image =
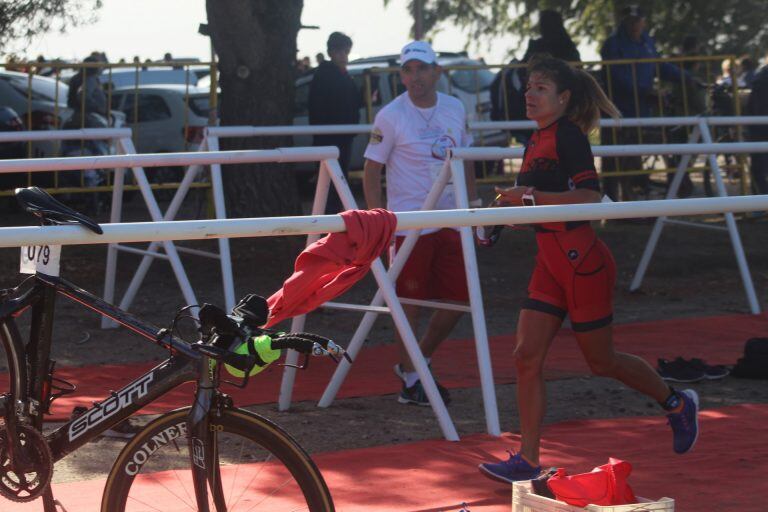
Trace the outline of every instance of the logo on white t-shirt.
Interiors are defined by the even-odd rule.
[[[373,145],[381,143],[383,140],[383,136],[382,132],[378,127],[374,127],[370,135],[370,138],[369,143]]]
[[[450,135],[444,134],[436,139],[433,143],[431,147],[431,155],[435,158],[441,160],[445,160],[448,153],[448,149],[456,147],[457,145],[456,141]]]

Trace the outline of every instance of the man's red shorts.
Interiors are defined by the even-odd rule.
[[[399,297],[425,300],[430,299],[437,299],[461,302],[469,302],[468,293],[461,242],[459,232],[453,229],[445,228],[435,232],[420,236],[404,267],[397,280],[396,290]],[[399,249],[406,237],[397,236],[395,250]]]
[[[537,233],[536,237],[539,250],[536,259],[536,264],[528,288],[529,295],[522,308],[541,311],[565,318],[566,313],[570,315],[573,329],[579,332],[594,330],[608,325],[612,322],[613,300],[613,289],[616,278],[616,268],[614,260],[609,250],[597,237],[590,225],[584,225],[570,231]]]

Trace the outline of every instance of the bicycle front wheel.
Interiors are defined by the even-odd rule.
[[[215,456],[214,469],[209,477],[208,510],[217,512],[262,511],[288,511],[333,512],[334,508],[330,494],[321,474],[309,456],[290,435],[268,420],[241,409],[225,409],[221,417],[212,417],[210,425],[213,445],[211,451]],[[194,489],[189,452],[186,419],[190,408],[185,408],[164,415],[149,424],[123,448],[111,471],[106,484],[101,508],[102,512],[198,511]]]

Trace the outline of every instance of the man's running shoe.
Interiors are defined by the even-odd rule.
[[[705,374],[702,369],[694,367],[682,358],[679,357],[672,361],[664,359],[658,359],[658,374],[666,381],[685,383],[691,383],[700,381],[705,378]]]
[[[696,443],[699,433],[698,421],[699,403],[699,399],[697,394],[693,389],[688,389],[677,393],[682,401],[682,409],[678,412],[671,412],[667,414],[668,422],[672,429],[673,433],[673,448],[676,453],[681,454],[688,452]]]
[[[687,363],[694,369],[702,371],[706,380],[718,380],[727,377],[730,373],[729,369],[722,365],[710,365],[701,359],[697,358],[693,358]]]
[[[413,404],[421,406],[429,406],[430,404],[422,385],[419,379],[412,387],[406,387],[406,376],[401,364],[398,363],[393,366],[393,371],[403,383],[401,391],[398,397],[398,402],[404,404]],[[451,402],[450,392],[435,379],[434,380],[443,402],[447,405]],[[430,370],[431,372],[431,366],[428,365]]]
[[[510,456],[508,460],[495,463],[484,463],[477,465],[480,472],[487,477],[500,482],[511,483],[517,481],[531,480],[537,477],[541,471],[541,466],[533,466],[526,461],[519,452],[516,454],[510,451]]]
[[[413,386],[407,388],[404,382],[401,391],[398,397],[398,402],[402,404],[414,404],[420,406],[429,406],[430,404],[429,400],[419,379]],[[448,405],[451,400],[449,391],[435,380],[435,383],[439,393],[445,404]]]

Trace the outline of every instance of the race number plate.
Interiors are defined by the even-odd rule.
[[[61,245],[34,245],[32,246],[21,246],[20,273],[27,274],[34,274],[38,272],[44,274],[52,276],[59,276],[60,268]]]

